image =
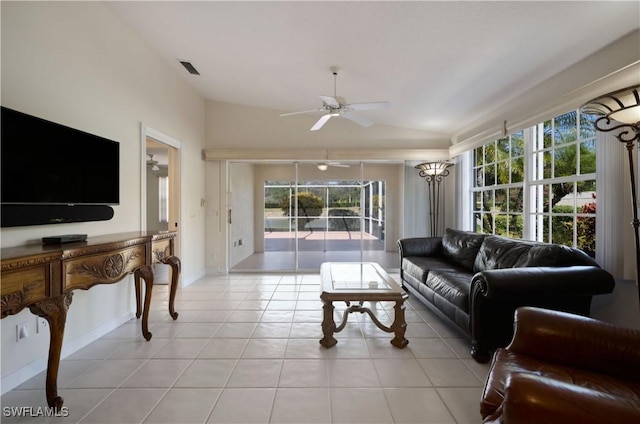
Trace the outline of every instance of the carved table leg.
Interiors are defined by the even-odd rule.
[[[48,406],[57,410],[61,408],[63,404],[63,398],[57,395],[57,379],[59,368],[67,311],[72,300],[73,293],[69,292],[59,296],[47,299],[29,306],[30,311],[34,314],[46,319],[50,328],[50,341],[46,381],[46,394]]]
[[[395,337],[391,341],[392,345],[399,348],[403,348],[410,342],[404,337],[407,325],[405,319],[405,307],[404,303],[405,299],[404,297],[400,300],[396,300],[394,308],[395,316],[394,321],[390,329],[395,333]]]
[[[172,271],[171,274],[170,290],[169,305],[169,312],[171,317],[176,320],[179,314],[175,312],[174,305],[177,290],[178,282],[179,275],[181,267],[181,263],[179,258],[175,256],[171,256],[162,261],[165,264],[170,266]]]
[[[145,298],[142,316],[142,332],[144,337],[148,342],[152,336],[148,329],[148,318],[154,278],[151,266],[147,265],[135,270],[134,277],[137,288],[140,284],[140,279],[144,280],[145,284]]]
[[[141,290],[141,286],[139,278],[134,278],[135,286],[136,308],[136,317],[138,320],[141,316],[142,312]]]
[[[334,307],[331,300],[323,299],[321,295],[321,299],[323,303],[323,323],[322,321],[323,338],[319,342],[323,347],[328,348],[334,346],[338,341],[332,336],[336,329],[336,325],[334,319]]]

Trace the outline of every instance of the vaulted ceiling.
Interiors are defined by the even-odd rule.
[[[276,118],[280,113],[319,108],[322,104],[319,95],[333,95],[334,87],[330,67],[338,66],[337,94],[352,102],[390,101],[391,109],[359,112],[378,124],[422,131],[426,134],[447,138],[470,123],[487,117],[511,100],[640,26],[640,3],[632,1],[618,2],[450,2],[412,1],[351,2],[335,1],[313,2],[109,2],[108,6],[147,41],[150,46],[185,78],[206,100],[273,110]],[[190,61],[201,72],[199,76],[190,75],[178,61]]]

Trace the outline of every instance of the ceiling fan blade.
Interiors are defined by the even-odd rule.
[[[344,168],[348,168],[351,166],[348,164],[343,164],[339,162],[328,162],[327,164],[330,166],[335,167]]]
[[[390,108],[390,102],[369,102],[367,103],[356,103],[345,105],[348,108],[352,110],[370,110],[385,109]]]
[[[374,124],[374,122],[370,120],[356,115],[349,112],[342,112],[340,116],[341,116],[354,122],[364,127],[368,127]]]
[[[330,96],[320,96],[325,105],[335,108],[339,108],[340,104],[338,100],[334,97]]]
[[[327,121],[331,118],[332,114],[326,114],[320,117],[320,118],[314,125],[310,130],[313,131],[319,130]]]
[[[290,113],[280,114],[279,116],[281,117],[294,115],[301,114],[317,112],[324,111],[324,109],[318,108],[320,109],[315,109],[311,110],[294,112]]]

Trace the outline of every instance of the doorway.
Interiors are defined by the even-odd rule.
[[[180,257],[180,153],[181,143],[165,135],[143,126],[143,136],[142,151],[143,155],[142,182],[142,204],[141,213],[142,229],[148,231],[177,231],[174,246],[175,255]],[[170,276],[170,269],[167,265],[155,264],[153,268],[155,279],[154,283],[161,284],[168,284]]]
[[[229,225],[230,231],[230,267],[233,272],[254,271],[317,271],[323,261],[368,261],[380,263],[385,269],[397,269],[398,257],[394,241],[398,235],[397,225],[390,225],[388,219],[398,216],[398,164],[367,164],[356,162],[333,163],[325,167],[323,163],[271,163],[259,164],[233,163],[231,169],[230,200],[233,205],[233,224]],[[384,200],[391,194],[391,203]]]
[[[318,268],[321,263],[327,261],[362,261],[372,251],[384,252],[384,181],[353,181],[328,179],[321,181],[301,181],[285,184],[275,181],[264,181],[264,252],[291,252],[290,260],[297,258],[297,264],[293,264],[294,269],[310,270]]]
[[[170,229],[169,218],[169,202],[172,197],[169,188],[169,153],[170,147],[164,144],[158,142],[148,137],[146,140],[146,185],[147,189],[146,202],[146,226],[148,231],[167,231]]]

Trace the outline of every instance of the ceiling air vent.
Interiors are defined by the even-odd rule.
[[[186,61],[180,61],[180,62],[189,73],[193,75],[200,75],[200,74],[196,69],[190,62]]]

